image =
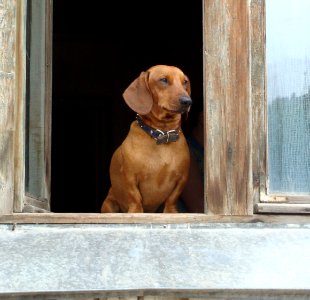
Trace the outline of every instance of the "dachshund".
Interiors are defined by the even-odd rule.
[[[123,97],[126,103],[133,111],[137,113],[136,120],[132,122],[127,136],[121,145],[117,148],[112,157],[110,165],[110,174],[111,186],[101,208],[101,213],[152,213],[156,212],[171,213],[178,213],[177,205],[178,199],[187,181],[190,162],[189,148],[181,128],[181,114],[188,113],[192,104],[190,82],[188,77],[176,66],[156,65],[141,73],[127,88],[123,93]]]

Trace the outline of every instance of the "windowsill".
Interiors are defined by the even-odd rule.
[[[164,225],[114,224],[65,224],[34,224],[0,225],[0,271],[0,289],[0,299],[30,299],[34,296],[41,299],[66,297],[80,295],[87,297],[162,295],[190,297],[237,299],[284,299],[306,299],[310,291],[310,225],[258,224],[227,224],[223,223],[211,224]],[[228,221],[233,219],[223,218]]]
[[[207,223],[260,223],[283,224],[305,224],[310,222],[309,216],[305,215],[292,215],[270,214],[255,214],[251,216],[214,216],[203,214],[187,214],[183,213],[175,214],[158,214],[139,213],[135,214],[121,213],[111,214],[89,213],[14,213],[12,214],[0,215],[0,224],[158,224]]]

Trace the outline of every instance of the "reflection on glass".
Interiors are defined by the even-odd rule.
[[[267,42],[266,46],[267,66],[267,88],[268,110],[268,161],[269,193],[279,193],[310,194],[310,32],[310,0],[266,0],[266,34]]]
[[[32,196],[38,198],[45,198],[47,192],[45,186],[45,182],[44,137],[44,131],[45,127],[44,120],[44,113],[45,109],[44,105],[45,95],[45,12],[45,1],[37,0],[29,0],[27,4],[28,33],[27,38],[27,91],[26,95],[25,150],[25,191]]]

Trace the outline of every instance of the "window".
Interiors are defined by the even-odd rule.
[[[19,169],[16,179],[14,212],[48,212],[50,209],[50,159],[51,93],[51,26],[52,6],[51,1],[32,0],[22,3],[19,7],[24,24],[20,24],[26,33],[25,39],[20,40],[21,46],[25,47],[24,60],[20,66],[20,75],[24,85],[23,90],[20,96],[25,97],[19,111],[20,127],[17,127],[17,132],[23,135],[23,139],[18,141],[16,148]]]
[[[89,12],[81,8],[76,14],[70,14],[71,6],[62,1],[34,1],[28,1],[28,8],[23,1],[17,5],[17,23],[20,30],[18,35],[17,78],[15,125],[16,134],[11,138],[10,151],[6,151],[8,143],[2,142],[3,161],[11,166],[14,160],[15,174],[1,176],[11,183],[2,180],[1,189],[9,194],[13,191],[15,196],[14,212],[47,211],[49,207],[49,176],[51,169],[49,157],[52,146],[54,186],[51,205],[54,212],[97,212],[106,191],[108,166],[113,148],[119,145],[127,131],[127,123],[134,117],[125,110],[119,96],[128,83],[125,79],[131,78],[145,68],[162,60],[169,54],[168,60],[177,63],[183,61],[192,76],[194,99],[204,99],[205,105],[205,193],[208,215],[253,215],[253,204],[259,213],[261,209],[268,194],[266,183],[267,179],[266,133],[263,129],[266,119],[264,102],[265,80],[265,43],[264,38],[265,18],[264,1],[252,1],[250,7],[244,2],[229,2],[223,11],[223,3],[203,2],[203,12],[201,6],[190,6],[193,11],[187,11],[195,21],[186,32],[180,31],[171,38],[168,34],[163,40],[166,48],[163,53],[161,43],[154,51],[153,39],[141,41],[139,36],[132,37],[132,29],[125,15],[116,20],[114,26],[120,29],[117,36],[108,29],[111,24],[109,17],[104,19],[109,23],[104,24],[96,12],[101,10],[88,6]],[[53,91],[53,143],[50,145],[51,102],[51,63],[52,9],[55,16],[53,39],[54,50]],[[10,211],[12,197],[7,196],[2,206],[4,211]],[[111,115],[116,115],[120,123],[115,128],[111,126]],[[115,25],[123,19],[128,23],[125,27]],[[155,25],[153,33],[163,37]],[[85,12],[86,23],[79,23]],[[95,13],[93,18],[86,19],[87,14]],[[128,51],[125,57],[121,50],[125,47]],[[112,9],[119,13],[117,5]],[[29,27],[26,31],[26,19]],[[134,25],[141,25],[138,20]],[[126,71],[121,71],[126,64]],[[28,32],[26,40],[24,32]],[[70,16],[72,22],[67,22]],[[143,62],[139,65],[137,59]],[[15,84],[13,79],[11,89]]]
[[[50,133],[51,119],[50,115],[51,111],[51,96],[50,92],[51,78],[51,49],[50,32],[49,15],[51,8],[48,1],[32,0],[27,2],[28,28],[26,63],[27,62],[25,128],[25,191],[28,196],[25,201],[26,205],[23,210],[31,210],[34,206],[35,208],[49,211],[50,191]]]
[[[267,183],[265,187],[266,194],[262,200],[268,203],[284,203],[284,205],[269,206],[271,210],[276,210],[284,212],[305,212],[309,206],[304,203],[310,203],[310,127],[309,89],[310,85],[310,60],[309,56],[310,46],[310,40],[307,33],[307,29],[310,24],[306,12],[310,7],[308,1],[304,0],[293,1],[289,0],[282,1],[266,0],[266,56],[267,78],[267,129],[268,141],[267,145],[268,171]]]

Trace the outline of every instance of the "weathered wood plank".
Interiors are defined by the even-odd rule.
[[[255,204],[255,212],[260,213],[270,213],[274,214],[278,213],[287,214],[310,214],[310,204],[300,204],[280,203],[259,203]]]
[[[7,213],[12,212],[13,206],[14,180],[14,125],[14,109],[16,77],[15,72],[16,36],[16,0],[2,0],[0,7],[0,213]]]
[[[14,178],[13,167],[13,133],[12,129],[7,131],[0,131],[0,214],[7,213],[11,213],[13,204],[13,182]],[[0,116],[1,118],[1,111]]]
[[[84,300],[140,300],[139,297],[135,296],[133,297],[113,297],[99,298],[95,298],[91,299],[89,298]]]
[[[189,300],[189,298],[184,298],[169,296],[144,296],[142,300]],[[138,300],[140,300],[139,298]]]
[[[251,42],[251,97],[252,119],[252,131],[251,135],[252,143],[252,153],[253,199],[253,203],[258,203],[260,198],[260,192],[266,193],[266,136],[266,121],[265,74],[265,2],[262,0],[251,0],[251,24],[250,28]]]
[[[46,54],[45,85],[45,108],[44,141],[44,166],[45,172],[44,176],[45,180],[45,195],[49,207],[48,210],[50,210],[51,190],[51,143],[52,121],[52,65],[53,49],[52,45],[53,41],[53,0],[47,0],[46,7],[46,45]]]
[[[23,203],[25,180],[25,159],[24,134],[25,130],[24,121],[25,108],[26,78],[26,1],[18,1],[16,8],[16,47],[17,51],[16,56],[16,73],[17,85],[16,83],[15,116],[14,159],[14,212],[21,212],[23,208]]]
[[[107,214],[85,213],[70,213],[66,214],[56,213],[23,213],[21,214],[0,215],[0,224],[21,224],[25,223],[42,224],[163,224],[164,227],[167,224],[195,224],[220,223],[256,223],[279,224],[304,224],[309,223],[309,217],[302,215],[291,216],[283,215],[261,215],[259,214],[251,216],[212,216],[201,214]]]
[[[207,205],[209,214],[240,215],[245,215],[253,213],[253,205],[249,188],[252,184],[251,165],[250,161],[251,155],[251,133],[249,76],[250,72],[249,55],[249,8],[248,1],[240,0],[204,0],[204,6],[205,72],[206,123],[206,153],[207,157],[206,176]]]

